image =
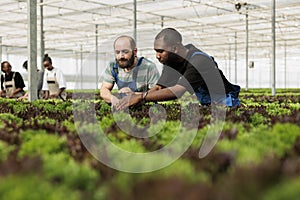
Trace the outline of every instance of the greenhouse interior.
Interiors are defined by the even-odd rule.
[[[37,56],[46,53],[52,56],[54,64],[62,69],[67,76],[69,82],[74,82],[76,75],[90,76],[100,76],[113,52],[112,43],[117,36],[122,34],[135,35],[137,42],[138,54],[149,57],[156,62],[153,46],[154,37],[162,28],[173,27],[181,31],[185,43],[191,42],[198,45],[200,49],[214,56],[222,70],[232,82],[238,83],[245,88],[267,88],[272,86],[272,72],[273,68],[272,59],[272,2],[260,0],[247,2],[232,0],[227,1],[179,0],[172,1],[162,0],[141,0],[137,1],[123,0],[108,1],[84,0],[47,0],[41,1],[37,0]],[[276,88],[292,88],[299,87],[299,78],[298,64],[300,40],[299,27],[299,0],[294,0],[276,1],[275,35],[276,47],[275,55],[276,59]],[[15,69],[25,73],[21,66],[28,56],[27,48],[28,44],[28,17],[27,0],[8,0],[1,2],[0,7],[2,12],[1,19],[0,41],[2,60],[9,60]],[[37,59],[38,67],[41,67],[41,59]],[[88,87],[94,88],[95,84],[88,84]],[[74,90],[74,84],[70,84],[70,88]],[[88,80],[97,80],[96,77],[92,77]]]
[[[255,199],[270,200],[297,200],[300,195],[300,17],[300,0],[113,0],[1,0],[0,5],[0,59],[1,63],[0,122],[0,200],[51,200],[56,199],[83,200],[149,200],[155,199],[174,200],[251,200]],[[162,64],[158,57],[164,54],[155,48],[158,33],[167,28],[173,28],[181,34],[183,45],[192,44],[211,58],[230,85],[239,87],[229,93],[227,87],[222,88],[221,94],[214,95],[208,83],[218,82],[219,78],[208,80],[199,75],[208,87],[209,103],[203,103],[202,92],[188,93],[189,89],[179,84],[188,75],[181,73],[173,86],[166,87],[158,84],[167,76],[162,76],[168,67],[166,62]],[[132,90],[128,93],[121,94],[118,82],[119,68],[116,77],[109,68],[115,62],[119,63],[115,49],[116,41],[121,36],[130,36],[136,43],[136,56],[154,64],[160,77],[157,85],[147,91]],[[12,97],[10,88],[16,89],[15,75],[20,75],[24,83],[21,90],[11,92],[15,95],[21,93],[25,96]],[[54,77],[59,73],[63,78],[48,79],[48,65],[56,69]],[[37,90],[39,78],[36,70],[43,72],[41,89]],[[50,84],[60,84],[62,79],[64,84],[53,93]],[[109,72],[115,80],[107,86],[107,76]],[[103,87],[108,87],[109,98],[107,101]],[[11,72],[4,67],[6,61],[11,65]],[[22,65],[28,60],[28,72]],[[52,60],[44,61],[46,53]],[[202,54],[189,59],[203,58]],[[187,57],[179,57],[187,61]]]

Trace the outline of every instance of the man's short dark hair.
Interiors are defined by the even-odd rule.
[[[181,35],[176,29],[172,28],[166,28],[162,30],[156,35],[155,40],[161,39],[162,38],[165,43],[169,45],[180,44],[182,43],[182,37]]]

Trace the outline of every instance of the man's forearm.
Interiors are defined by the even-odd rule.
[[[12,95],[14,95],[21,91],[23,89],[19,88],[15,88],[17,89],[13,91]]]
[[[101,88],[100,91],[100,95],[103,100],[108,103],[111,103],[111,99],[112,95],[111,91],[105,88]]]
[[[151,92],[156,91],[162,89],[162,87],[158,85],[155,85],[155,86],[149,89],[148,92]]]
[[[185,91],[186,91],[184,87],[177,85],[172,87],[167,88],[157,87],[156,89],[150,90],[149,91],[145,100],[148,101],[158,101],[173,100],[178,98],[182,96]]]

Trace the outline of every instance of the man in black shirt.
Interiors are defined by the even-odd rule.
[[[165,28],[156,37],[154,43],[154,49],[156,52],[156,58],[164,65],[161,77],[154,88],[142,94],[137,94],[124,98],[117,107],[119,110],[142,101],[160,101],[176,99],[182,96],[187,91],[192,94],[195,93],[199,101],[202,105],[217,104],[225,105],[230,107],[239,106],[240,104],[238,97],[240,89],[240,87],[229,82],[219,68],[213,57],[210,56],[198,49],[193,44],[185,45],[182,44],[182,36],[178,31],[172,28]]]

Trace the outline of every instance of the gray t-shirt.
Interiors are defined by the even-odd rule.
[[[136,80],[137,87],[137,91],[144,91],[149,89],[155,86],[160,76],[159,72],[155,64],[151,61],[145,58],[144,58],[139,66]],[[116,82],[115,78],[112,73],[113,67],[115,63],[113,63],[107,67],[103,75],[103,81],[108,83],[115,84]],[[126,72],[122,69],[118,67],[118,76],[119,80],[126,82],[130,82],[133,81],[133,74],[134,68],[128,72]]]

